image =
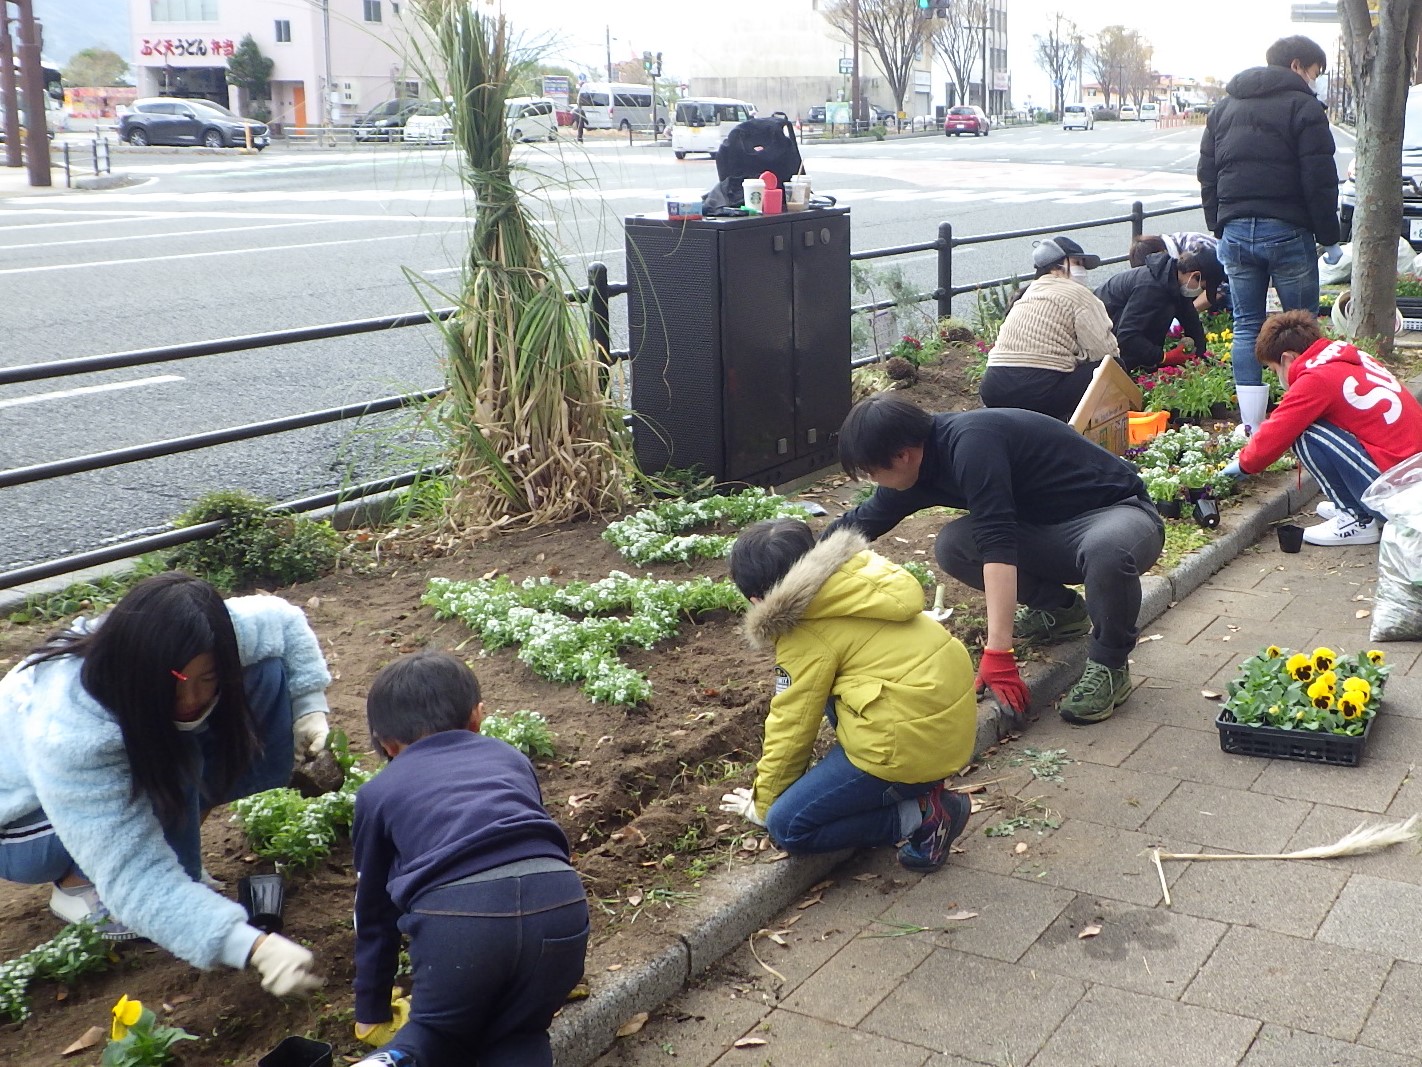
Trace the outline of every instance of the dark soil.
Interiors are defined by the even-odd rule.
[[[653,698],[634,710],[593,704],[575,690],[536,678],[509,648],[483,656],[463,623],[437,620],[419,601],[431,577],[532,576],[594,580],[630,566],[599,536],[606,523],[586,522],[504,535],[495,540],[447,545],[430,538],[365,531],[351,535],[351,565],[322,580],[277,591],[304,609],[321,640],[334,678],[329,694],[333,720],[364,751],[366,684],[378,669],[402,652],[429,647],[460,652],[476,667],[489,710],[533,709],[545,715],[556,735],[557,759],[536,762],[547,808],[566,830],[592,902],[594,938],[588,969],[593,997],[601,977],[664,946],[664,922],[708,873],[727,864],[770,860],[775,854],[763,833],[716,810],[722,792],[749,781],[772,684],[772,660],[747,648],[732,616],[721,612],[684,625],[678,638],[626,658],[652,679]],[[150,944],[120,946],[115,967],[66,989],[42,982],[30,990],[35,1013],[27,1022],[0,1028],[0,1063],[13,1067],[55,1065],[62,1050],[92,1026],[108,1027],[110,1008],[122,993],[142,1001],[165,1021],[199,1035],[200,1041],[180,1046],[187,1065],[252,1064],[290,1033],[332,1041],[339,1057],[360,1052],[351,1031],[353,869],[348,844],[325,861],[288,877],[285,932],[313,948],[328,982],[322,994],[307,1001],[279,1001],[262,992],[255,974],[196,970]],[[0,961],[13,958],[53,936],[61,926],[46,910],[49,888],[0,884]],[[251,854],[240,831],[219,810],[205,828],[205,863],[234,895],[237,878],[272,867]],[[908,394],[928,411],[976,407],[978,397],[956,364],[921,369]],[[875,547],[894,560],[929,562],[942,515],[922,515],[904,523]],[[977,594],[944,578],[955,613],[951,627],[970,647],[980,643],[984,612]],[[51,628],[0,624],[0,670],[7,670]],[[861,487],[831,476],[802,493],[836,515],[854,500]],[[657,566],[656,577],[725,576],[723,560],[692,566]],[[102,1044],[64,1062],[97,1064]]]

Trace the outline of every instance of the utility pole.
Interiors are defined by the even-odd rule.
[[[51,163],[46,117],[44,79],[42,70],[40,29],[33,15],[33,0],[13,0],[18,5],[20,36],[19,53],[26,109],[25,153],[30,185],[47,187],[52,184],[50,171]]]
[[[852,14],[852,55],[851,94],[852,120],[851,129],[857,129],[860,118],[860,37],[859,0],[852,0],[851,8]]]
[[[609,83],[614,82],[613,65],[611,54],[611,46],[610,25],[605,25],[605,43],[606,57],[607,79]]]
[[[18,95],[15,75],[14,56],[10,31],[10,22],[6,0],[0,0],[0,104],[4,109],[4,122],[3,127],[6,144],[6,166],[16,168],[23,166],[20,136]]]
[[[983,10],[982,44],[983,60],[983,101],[982,106],[985,114],[989,114],[989,63],[988,42],[989,10],[985,0]]]
[[[332,125],[333,117],[333,102],[335,90],[332,74],[330,19],[330,0],[322,0],[325,84],[323,96],[323,124],[328,127]]]

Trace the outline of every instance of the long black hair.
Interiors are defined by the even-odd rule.
[[[246,698],[236,636],[228,610],[219,592],[209,583],[180,572],[167,572],[140,581],[88,633],[70,629],[51,636],[35,652],[28,665],[72,655],[81,659],[80,681],[89,694],[111,714],[121,730],[133,784],[133,795],[148,797],[161,820],[181,814],[183,787],[195,781],[197,772],[173,720],[179,671],[197,655],[214,654],[219,696],[206,728],[214,734],[217,764],[214,784],[222,797],[250,765],[259,747]]]

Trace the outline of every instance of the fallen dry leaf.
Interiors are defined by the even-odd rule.
[[[1157,641],[1163,639],[1163,634],[1153,634],[1142,637],[1138,640],[1138,644],[1153,641]]]
[[[606,969],[607,971],[612,972],[619,970],[624,966],[620,963],[615,963],[607,966]]]
[[[629,906],[635,907],[641,904],[644,899],[644,893],[640,890],[635,890],[627,896],[627,902]]]
[[[1090,924],[1082,929],[1078,935],[1078,939],[1086,939],[1093,938],[1100,934],[1102,930],[1101,926],[1097,924]]]
[[[984,804],[975,797],[970,799],[970,814],[975,814],[983,810]]]
[[[319,596],[311,596],[306,603],[306,607],[310,609],[315,609],[319,608],[321,601]]]
[[[621,1038],[633,1035],[641,1030],[649,1020],[649,1013],[641,1012],[636,1014],[626,1021],[616,1030],[616,1037]]]
[[[945,921],[950,922],[963,921],[977,917],[979,913],[966,909],[952,912],[945,915]]]
[[[796,904],[796,910],[805,910],[822,902],[822,895],[814,895],[803,900]]]
[[[94,1047],[105,1040],[106,1031],[97,1026],[92,1026],[82,1034],[82,1035],[63,1050],[62,1055],[70,1056]]]
[[[748,1036],[737,1039],[732,1045],[737,1048],[748,1048],[765,1046],[769,1043],[765,1038],[753,1036]]]
[[[1355,619],[1363,619],[1368,617],[1371,615],[1371,611],[1367,609],[1360,609],[1355,612]]]
[[[870,872],[865,872],[853,876],[853,879],[857,881],[864,882],[875,880],[880,877],[878,874]]]
[[[570,810],[575,812],[596,797],[597,792],[588,792],[580,794],[570,794],[567,803]]]
[[[813,894],[819,893],[833,885],[835,881],[834,879],[825,879],[811,886],[806,893]]]
[[[1019,855],[1026,852],[1028,850],[1028,846],[1026,842],[1018,842],[1014,848],[1014,853]]]
[[[486,581],[495,578],[499,573],[499,569],[495,568],[483,574],[481,579]]]
[[[1223,696],[1220,692],[1209,689],[1201,689],[1201,695],[1207,699],[1215,700],[1219,699]]]

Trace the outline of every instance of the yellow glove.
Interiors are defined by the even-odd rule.
[[[358,1040],[373,1047],[378,1047],[387,1044],[408,1020],[410,1005],[409,996],[399,996],[398,988],[392,996],[391,1005],[392,1017],[389,1021],[371,1024],[355,1023],[355,1035]]]

